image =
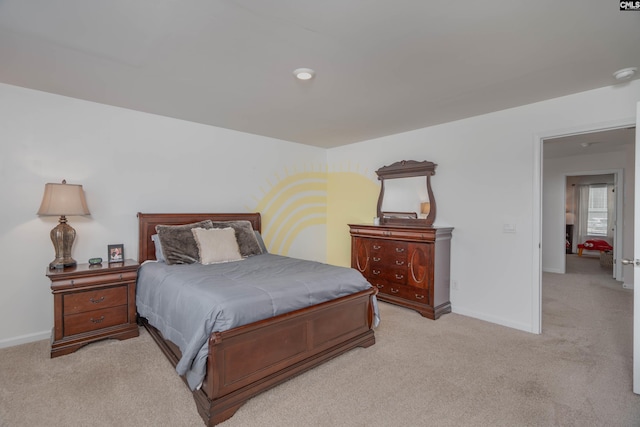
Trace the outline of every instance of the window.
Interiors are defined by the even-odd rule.
[[[607,185],[589,185],[589,198],[587,224],[587,234],[591,236],[607,236],[607,218],[608,214],[607,209]]]

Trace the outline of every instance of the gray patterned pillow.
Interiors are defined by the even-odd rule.
[[[157,225],[156,229],[161,245],[166,264],[191,264],[199,261],[199,252],[197,244],[191,229],[196,228],[210,229],[214,227],[211,220],[206,220],[195,223],[175,226],[169,225]]]
[[[213,228],[222,228],[231,227],[235,230],[237,242],[242,256],[246,257],[263,253],[259,243],[256,237],[250,221],[241,220],[237,221],[227,221],[213,222]]]

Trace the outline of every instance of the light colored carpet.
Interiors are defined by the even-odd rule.
[[[376,332],[377,343],[368,349],[356,349],[260,395],[246,403],[223,427],[258,426],[640,426],[640,397],[632,393],[632,292],[602,274],[544,274],[543,299],[543,335],[535,335],[450,313],[433,322],[412,311],[380,302],[382,322]],[[0,350],[0,426],[203,426],[189,391],[143,329],[139,338],[122,341],[106,341],[87,346],[73,354],[50,360],[48,340]]]

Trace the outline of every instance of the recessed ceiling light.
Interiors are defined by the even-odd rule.
[[[295,70],[294,71],[294,76],[300,80],[308,80],[312,79],[315,75],[315,71],[313,69],[307,68],[299,68]]]
[[[602,142],[598,141],[583,141],[585,142],[581,142],[580,145],[581,146],[585,148],[587,148],[591,146],[596,144],[600,144]]]
[[[628,67],[630,68],[625,68],[617,71],[613,74],[616,79],[621,81],[622,80],[627,80],[629,79],[636,73],[637,69],[636,67]]]

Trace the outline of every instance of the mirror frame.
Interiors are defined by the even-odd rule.
[[[435,170],[438,164],[428,161],[403,160],[387,166],[382,167],[376,171],[381,184],[377,207],[377,215],[381,225],[405,225],[431,227],[436,219],[436,204],[431,185],[431,176],[435,175]],[[384,212],[381,210],[383,202],[385,190],[385,180],[392,179],[415,177],[419,177],[424,175],[426,179],[427,192],[430,205],[430,210],[426,218],[417,218],[417,214],[412,218],[408,217],[410,213]]]

